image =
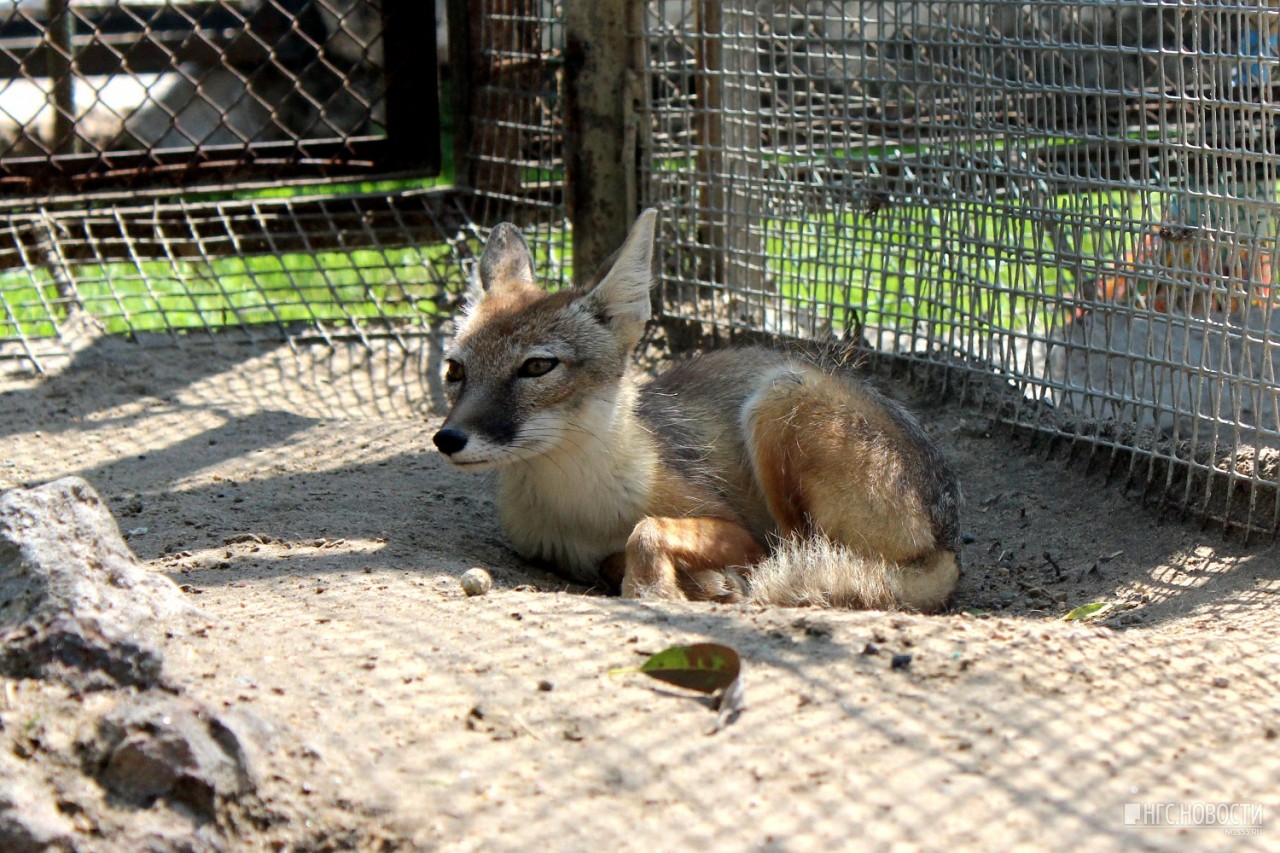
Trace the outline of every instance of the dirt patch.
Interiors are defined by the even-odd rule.
[[[427,413],[433,361],[423,352],[268,348],[230,342],[149,348],[107,338],[55,377],[0,379],[0,489],[78,474],[106,498],[134,552],[179,584],[205,618],[198,629],[169,640],[165,666],[178,693],[265,731],[255,769],[259,810],[249,819],[195,827],[209,850],[252,842],[286,848],[647,849],[714,845],[730,849],[815,849],[839,846],[1011,846],[1115,848],[1275,843],[1280,787],[1279,562],[1274,546],[1249,546],[1159,515],[1102,480],[1010,437],[982,414],[893,385],[960,466],[965,493],[966,569],[954,613],[937,617],[621,601],[578,588],[525,564],[505,546],[485,480],[446,469],[428,441],[440,418]],[[2,681],[0,747],[41,779],[81,849],[120,850],[121,837],[177,847],[176,827],[201,817],[162,808],[140,824],[138,808],[77,779],[64,756],[108,699],[32,680]],[[703,640],[732,644],[744,658],[747,711],[717,735],[706,703],[650,681],[607,674],[667,645]],[[1229,837],[1223,829],[1127,826],[1125,803],[1262,803],[1266,822],[1253,840]],[[1070,607],[1104,601],[1115,605],[1104,625],[1061,622]],[[474,565],[491,571],[494,590],[469,599],[457,579]]]

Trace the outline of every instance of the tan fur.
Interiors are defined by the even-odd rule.
[[[857,554],[905,564],[933,548],[933,536],[920,494],[903,472],[908,442],[877,402],[862,394],[857,386],[810,368],[788,369],[766,379],[743,409],[743,424],[749,435],[748,449],[767,504],[784,537],[821,531]],[[882,519],[883,523],[867,526],[865,519]]]
[[[702,517],[690,518],[669,518],[649,516],[638,521],[629,539],[625,553],[625,570],[621,592],[627,597],[688,598],[699,600],[738,601],[744,592],[734,576],[725,574],[726,567],[751,567],[765,558],[765,550],[750,532],[736,521]]]
[[[654,214],[644,214],[598,286],[546,295],[532,284],[532,262],[520,234],[508,225],[495,230],[479,266],[468,307],[449,352],[451,412],[435,442],[458,466],[497,469],[499,516],[516,549],[581,581],[607,583],[628,596],[733,601],[744,598],[773,604],[937,610],[945,605],[958,579],[958,488],[949,465],[910,416],[844,369],[774,350],[751,348],[713,353],[691,360],[642,387],[630,374],[628,357],[648,317]]]

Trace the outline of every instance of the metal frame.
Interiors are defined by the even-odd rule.
[[[348,176],[410,171],[425,175],[438,174],[441,162],[434,8],[430,5],[406,0],[380,0],[381,82],[375,97],[385,112],[385,126],[362,133],[317,132],[286,140],[248,138],[234,144],[204,144],[199,140],[175,146],[84,149],[85,143],[77,138],[77,107],[71,93],[72,81],[81,75],[138,76],[189,68],[215,68],[226,62],[242,69],[245,80],[257,79],[255,68],[277,68],[277,40],[315,54],[309,65],[329,62],[321,56],[326,47],[305,31],[311,18],[330,8],[317,0],[276,0],[249,11],[230,1],[83,8],[52,0],[45,21],[13,13],[0,24],[0,80],[51,78],[52,138],[48,151],[17,156],[0,156],[0,189],[12,197],[165,184],[223,183],[261,178],[287,179]],[[202,79],[198,70],[190,80],[198,92]],[[341,18],[334,38],[346,36]]]

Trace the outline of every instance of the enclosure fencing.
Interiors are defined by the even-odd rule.
[[[1277,384],[1272,282],[1276,237],[1276,10],[1264,4],[1107,2],[886,2],[712,3],[667,1],[645,5],[643,199],[665,210],[664,312],[728,332],[791,336],[860,335],[870,351],[929,368],[947,384],[983,401],[1005,422],[1055,436],[1125,472],[1130,483],[1204,518],[1270,532],[1276,529]]]
[[[364,342],[383,337],[407,348],[454,314],[468,267],[491,222],[509,218],[527,225],[547,280],[562,281],[569,259],[563,209],[562,127],[555,115],[559,20],[552,7],[530,2],[455,3],[447,33],[434,5],[398,0],[214,0],[16,3],[0,21],[0,363],[47,372],[106,334],[127,335],[145,343],[237,334],[247,338]],[[436,75],[441,68],[456,107],[440,110]],[[450,63],[437,66],[437,39],[455,44]],[[441,137],[451,142],[442,161]]]
[[[1154,499],[1213,524],[1274,536],[1280,424],[1273,286],[1277,232],[1278,14],[1272,5],[1224,2],[581,0],[448,0],[446,27],[416,0],[22,0],[0,12],[0,369],[47,374],[52,393],[5,395],[8,405],[48,403],[47,434],[71,452],[93,424],[119,417],[118,443],[81,474],[95,481],[125,467],[157,497],[222,500],[189,484],[218,461],[265,507],[307,513],[294,485],[341,494],[352,542],[386,542],[377,496],[358,491],[374,479],[423,499],[417,540],[378,565],[415,578],[485,563],[525,579],[479,496],[444,494],[418,411],[429,348],[447,331],[488,228],[506,219],[522,226],[549,286],[589,279],[644,205],[661,208],[657,341],[678,351],[724,340],[843,338],[859,345],[871,366],[938,384],[938,406],[965,399],[994,420],[1090,458]],[[1256,697],[1275,680],[1264,629],[1190,659],[1170,659],[1165,633],[1117,633],[1056,622],[1058,603],[1032,610],[1035,572],[999,542],[965,549],[968,577],[992,576],[990,595],[958,606],[999,610],[1017,594],[1033,617],[996,644],[964,639],[988,612],[909,624],[881,613],[830,624],[783,610],[756,621],[726,607],[690,613],[545,605],[474,610],[475,645],[454,657],[434,654],[436,618],[414,587],[362,591],[387,606],[361,633],[360,662],[407,657],[459,691],[481,690],[513,648],[567,684],[696,632],[763,650],[755,663],[794,673],[807,689],[795,697],[765,678],[749,683],[751,700],[792,727],[744,749],[729,729],[716,739],[671,740],[661,695],[625,739],[548,727],[529,738],[529,775],[512,774],[466,742],[396,744],[396,752],[442,761],[480,802],[497,782],[540,776],[518,838],[458,841],[565,847],[584,835],[627,846],[607,796],[643,801],[658,825],[706,846],[938,846],[939,837],[1031,845],[1065,837],[1172,848],[1184,835],[1134,835],[1094,806],[1126,777],[1146,781],[1151,767],[1175,767],[1197,790],[1153,783],[1135,798],[1274,789],[1274,765],[1234,761],[1276,740]],[[1217,562],[1178,542],[1124,597],[1165,604],[1210,581],[1219,601],[1165,608],[1159,617],[1273,612],[1274,585],[1251,555]],[[92,376],[121,376],[110,402],[90,411],[57,407],[80,390],[68,366],[125,337],[137,342],[138,363]],[[238,348],[190,385],[129,382],[129,371],[195,344]],[[569,810],[537,756],[581,746],[603,796]],[[335,540],[333,563],[293,561],[246,581],[244,602],[274,620],[265,579],[360,570]],[[444,555],[430,541],[442,504],[485,517],[470,551]],[[439,714],[443,703],[420,682],[402,682],[385,715]],[[743,789],[686,773],[717,744]],[[1140,682],[1143,700],[1122,709],[1096,699],[1127,678]],[[364,455],[348,446],[357,420],[393,438]],[[207,530],[222,578],[250,574]],[[791,786],[796,796],[757,802],[751,776]],[[880,749],[904,769],[878,778],[859,759]],[[325,466],[262,468],[301,452],[323,452]],[[284,431],[266,437],[256,425],[292,406]],[[1081,590],[1111,597],[1121,582],[1100,575]],[[345,604],[331,592],[314,609],[323,624]],[[540,627],[551,619],[574,627],[576,646]],[[914,669],[891,663],[913,634]],[[313,445],[291,431],[330,420]],[[630,618],[635,632],[624,651],[610,645]],[[288,523],[262,516],[251,522],[289,536]],[[440,778],[422,773],[397,782],[428,787]],[[171,538],[179,555],[195,535],[180,529]],[[922,731],[944,732],[953,745],[942,751]],[[157,534],[134,541],[159,559]]]
[[[15,3],[0,24],[0,361],[43,371],[103,333],[178,338],[236,330],[261,337],[396,341],[402,346],[448,322],[486,229],[504,218],[524,226],[550,284],[589,277],[643,205],[662,208],[661,323],[673,348],[721,337],[851,337],[879,362],[915,366],[1011,425],[1063,440],[1149,494],[1202,518],[1272,534],[1280,523],[1275,487],[1279,430],[1272,283],[1276,235],[1276,11],[1266,4],[1110,2],[734,2],[659,0],[579,4],[524,0],[448,3],[443,115],[437,108],[436,16],[408,0],[235,0],[179,2]]]

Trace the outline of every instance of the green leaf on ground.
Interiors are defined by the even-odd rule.
[[[1076,607],[1062,617],[1064,621],[1087,621],[1105,616],[1115,609],[1115,604],[1108,602],[1095,602]]]
[[[729,686],[737,679],[740,671],[740,659],[738,653],[730,647],[713,643],[699,643],[686,646],[674,646],[652,655],[640,667],[611,670],[611,674],[630,672],[640,672],[667,683],[704,693],[710,694]]]

